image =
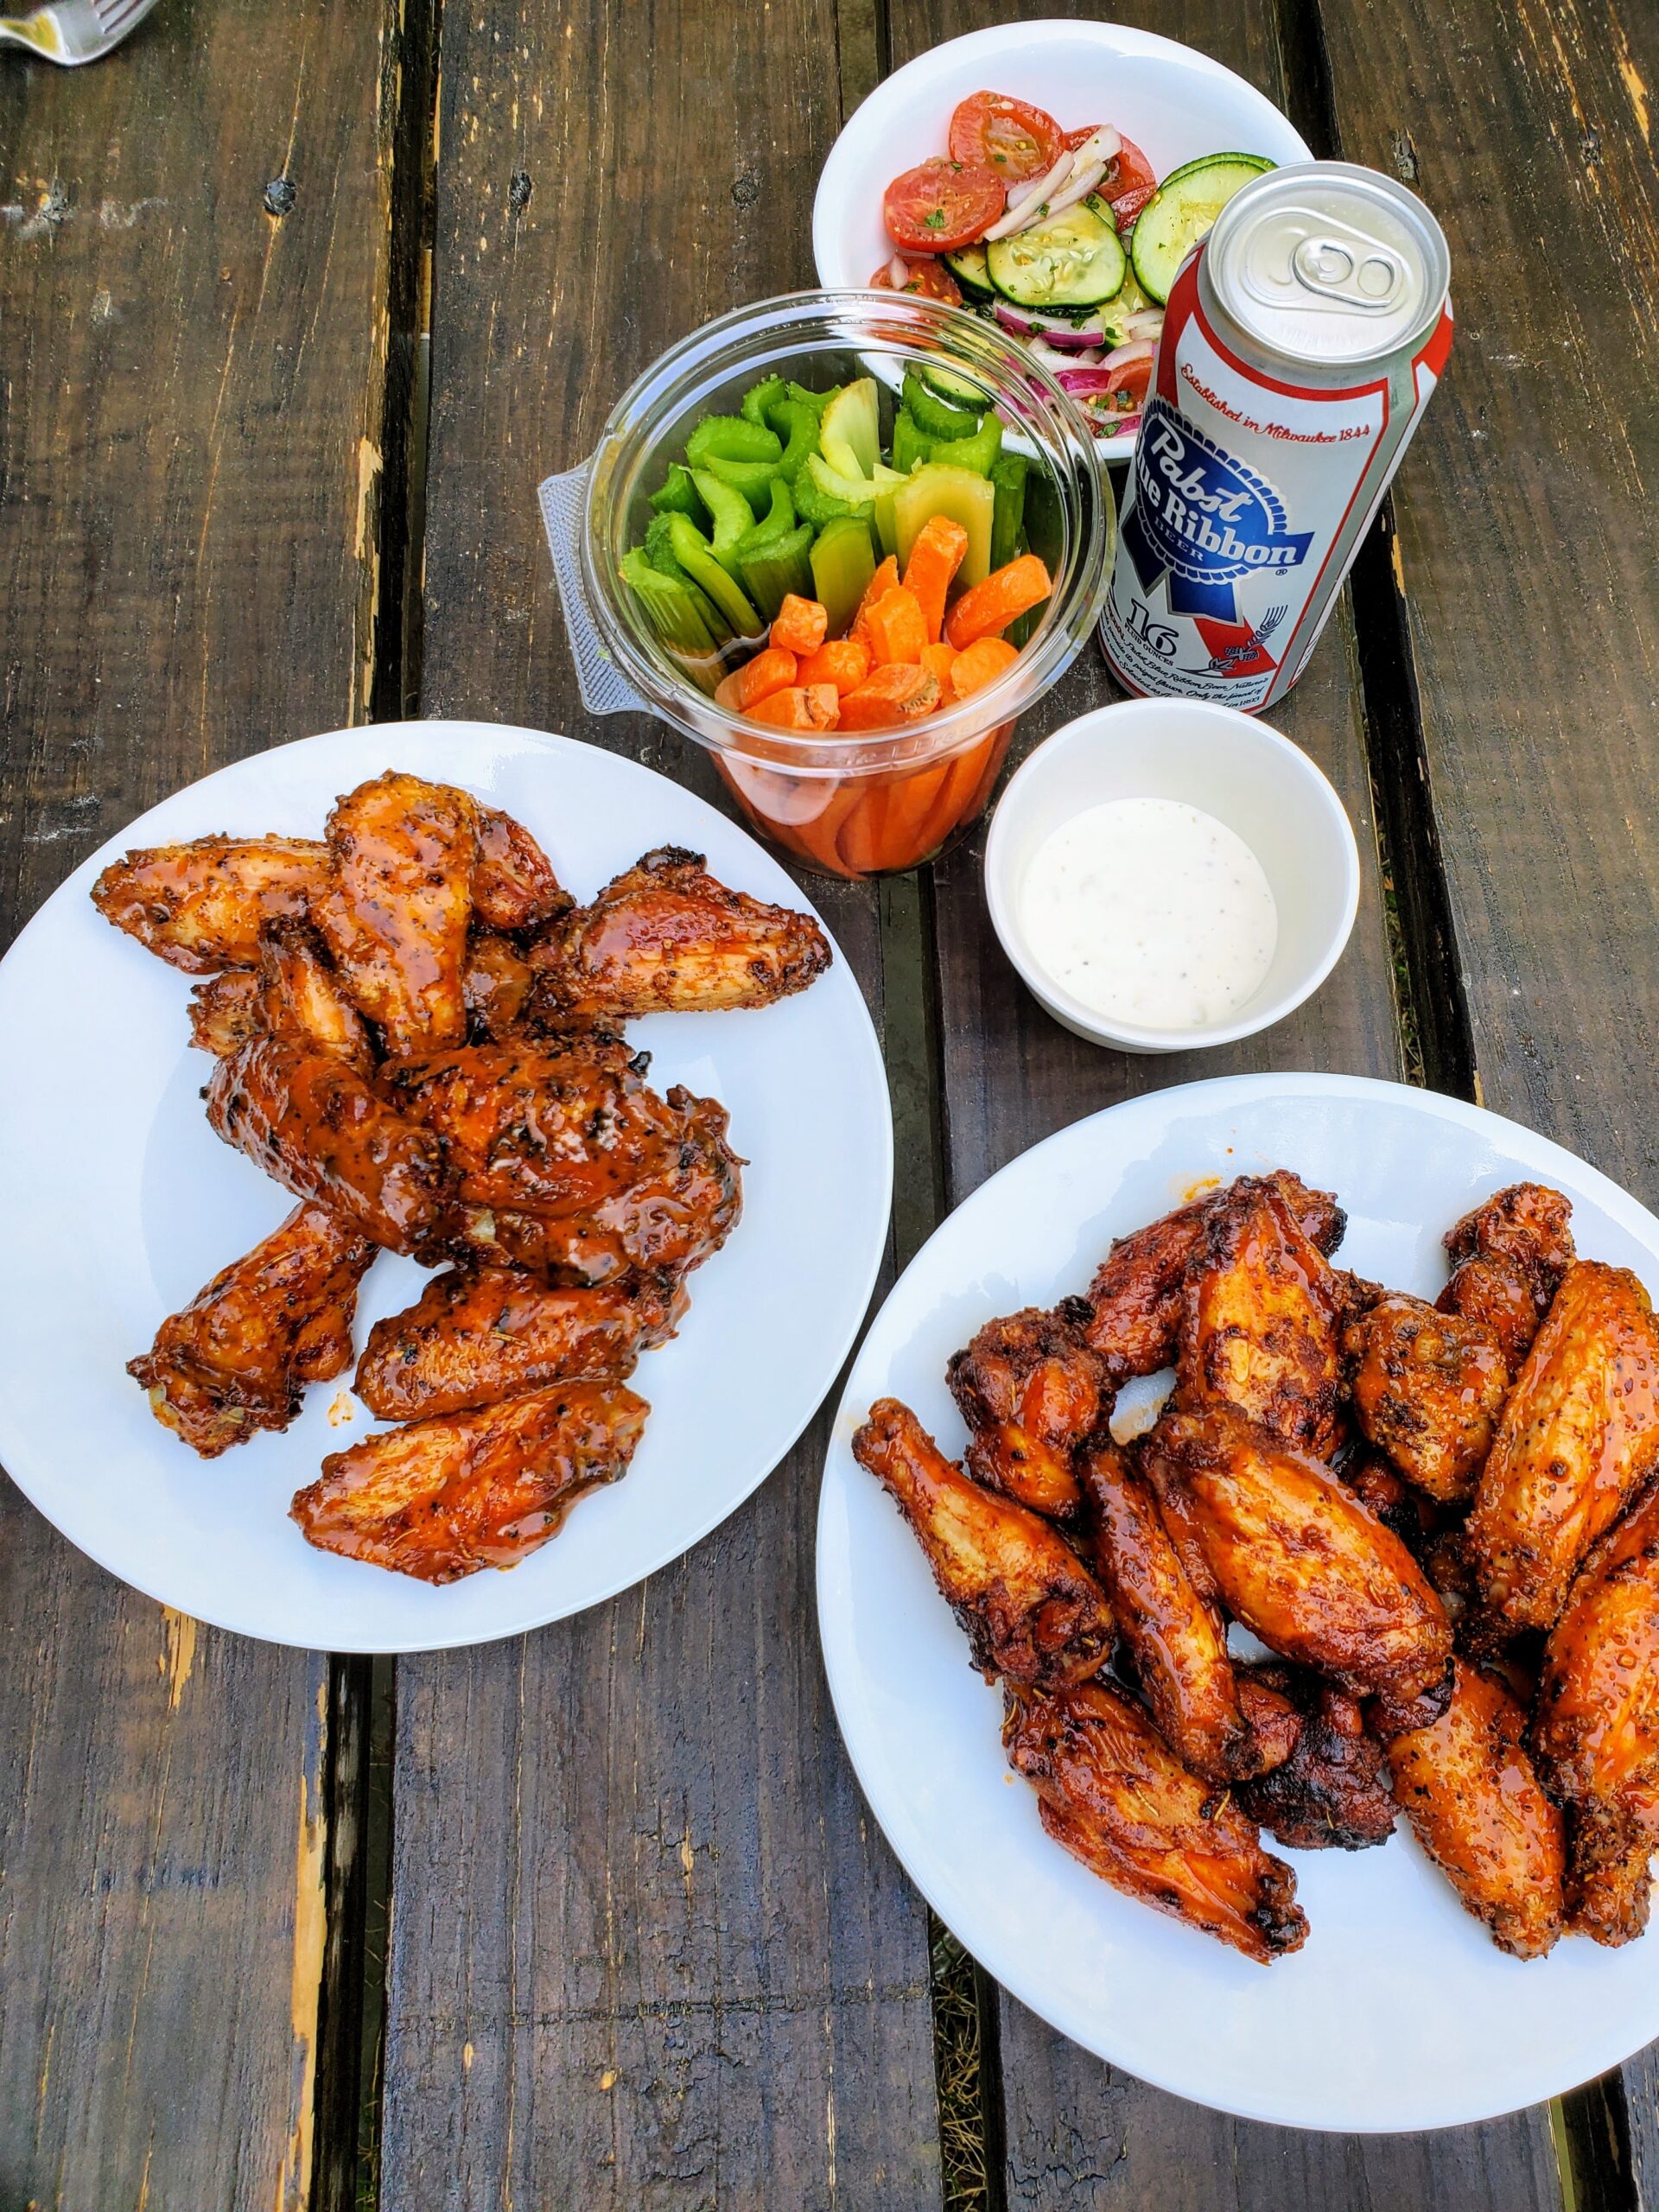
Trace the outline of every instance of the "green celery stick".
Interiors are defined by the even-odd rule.
[[[671,547],[688,577],[706,593],[740,635],[754,635],[762,626],[758,614],[740,586],[727,572],[715,556],[711,544],[687,518],[675,513],[668,518]]]
[[[785,387],[782,377],[775,373],[746,391],[741,404],[741,414],[743,419],[761,428],[768,427],[770,409],[784,397]]]
[[[995,497],[990,563],[993,570],[1004,566],[1022,550],[1025,503],[1028,462],[1025,455],[1006,451],[995,461],[989,474]]]
[[[713,525],[712,543],[714,556],[734,579],[741,582],[732,552],[738,541],[754,525],[755,517],[750,505],[741,493],[707,471],[693,470],[691,479],[711,518]]]
[[[671,464],[664,484],[650,499],[650,504],[658,515],[678,511],[700,525],[705,518],[705,509],[696,493],[690,471],[679,462]]]
[[[876,564],[868,522],[859,517],[849,516],[830,520],[823,527],[810,550],[811,592],[827,608],[829,637],[843,636],[874,573]]]
[[[810,524],[803,524],[748,551],[739,549],[742,579],[753,601],[768,623],[777,616],[786,593],[794,593],[804,597],[813,596],[814,572],[810,558],[814,544],[814,532]]]

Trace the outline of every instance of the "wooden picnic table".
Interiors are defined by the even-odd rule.
[[[370,1664],[257,1645],[157,1609],[74,1553],[9,1485],[0,1496],[0,2212],[214,2212],[220,2207],[903,2212],[1004,2204],[1053,2212],[1629,2212],[1659,2201],[1654,2055],[1545,2108],[1439,2136],[1340,2138],[1243,2124],[1154,2091],[1080,2051],[976,1976],[937,1931],[868,1818],[838,1742],[817,1653],[811,1571],[823,1421],[729,1523],[648,1584],[569,1622],[480,1649]],[[574,732],[713,791],[706,764],[660,725],[582,716],[533,494],[537,479],[586,454],[616,393],[669,341],[727,308],[812,281],[808,216],[819,167],[845,117],[888,67],[983,21],[1070,10],[962,0],[167,0],[112,59],[79,73],[0,56],[0,868],[9,929],[132,815],[203,772],[299,734],[403,714],[464,715]],[[988,928],[974,839],[918,879],[812,885],[883,1028],[899,1117],[895,1264],[984,1176],[1056,1127],[1144,1088],[1250,1067],[1329,1068],[1428,1082],[1529,1122],[1659,1205],[1659,842],[1649,789],[1659,657],[1651,500],[1659,488],[1658,11],[1618,0],[1134,0],[1116,12],[1215,54],[1284,105],[1312,143],[1404,178],[1434,206],[1451,239],[1459,340],[1382,522],[1281,725],[1331,773],[1361,831],[1365,892],[1347,957],[1295,1018],[1231,1051],[1150,1061],[1090,1050],[1049,1021],[1018,985]],[[1091,648],[1020,742],[1113,694]],[[29,1039],[10,1039],[5,1080],[28,1081]]]

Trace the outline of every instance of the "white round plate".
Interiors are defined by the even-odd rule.
[[[1225,150],[1258,153],[1281,165],[1313,158],[1303,138],[1266,97],[1221,64],[1191,48],[1148,32],[1108,22],[1049,20],[1000,24],[946,41],[920,54],[883,80],[846,123],[824,163],[813,207],[813,249],[819,281],[829,289],[861,288],[893,252],[882,219],[882,194],[893,176],[945,150],[949,117],[960,100],[982,89],[1007,94],[1043,107],[1065,129],[1108,122],[1142,149],[1159,179],[1202,155]],[[1128,461],[1136,442],[1133,435],[1096,442],[1103,460]]]
[[[80,867],[35,915],[0,967],[0,1033],[30,1041],[0,1096],[0,1211],[8,1227],[7,1318],[0,1342],[0,1463],[66,1536],[116,1575],[178,1611],[256,1637],[339,1651],[407,1651],[469,1644],[558,1620],[627,1587],[677,1556],[735,1510],[790,1449],[829,1390],[864,1315],[884,1245],[891,1197],[893,1134],[883,1063],[858,984],[841,956],[808,991],[764,1011],[655,1017],[628,1025],[660,1089],[679,1081],[729,1107],[731,1143],[746,1158],[743,1216],[726,1246],[690,1279],[691,1305],[676,1340],[643,1357],[633,1380],[653,1409],[628,1474],[578,1502],[561,1534],[508,1572],[484,1571],[442,1588],[312,1548],[287,1515],[291,1494],[370,1424],[346,1376],[312,1389],[298,1421],[206,1462],[154,1421],[124,1364],[213,1274],[276,1225],[294,1201],[210,1130],[198,1095],[212,1064],[188,1043],[188,979],[104,923],[87,897],[99,868],[125,850],[220,831],[318,835],[335,797],[390,766],[457,783],[521,819],[543,843],[564,884],[584,899],[652,847],[677,843],[707,854],[712,872],[734,887],[799,908],[808,902],[760,845],[696,797],[637,764],[566,738],[484,723],[425,721],[352,729],[287,745],[226,767],[156,806]],[[355,1336],[418,1297],[424,1271],[383,1253],[362,1286]]]
[[[850,1439],[874,1398],[899,1396],[954,1454],[966,1438],[944,1384],[945,1359],[988,1317],[1084,1289],[1110,1241],[1181,1203],[1205,1181],[1283,1165],[1338,1195],[1350,1218],[1339,1262],[1388,1285],[1432,1295],[1446,1280],[1440,1234],[1481,1198],[1516,1179],[1542,1179],[1570,1195],[1580,1252],[1630,1268],[1659,1290],[1659,1222],[1605,1177],[1541,1136],[1470,1105],[1405,1087],[1341,1076],[1260,1074],[1199,1083],[1142,1096],[1076,1124],[1024,1154],[982,1186],[941,1226],[892,1292],[861,1349],[833,1431],[819,1512],[818,1597],[826,1668],[840,1724],[871,1808],[910,1875],[958,1939],[1024,2004],[1088,2050],[1164,2089],[1252,2120],[1315,2129],[1397,2132],[1471,2122],[1548,2098],[1613,2066],[1659,2034],[1652,1935],[1617,1952],[1566,1938],[1546,1961],[1524,1964],[1499,1952],[1400,1824],[1388,1845],[1351,1853],[1288,1852],[1312,1931],[1302,1950],[1265,1967],[1115,1891],[1044,1835],[1033,1792],[1007,1770],[1000,1745],[1001,1695],[971,1670],[966,1644],[893,1504],[850,1455]]]

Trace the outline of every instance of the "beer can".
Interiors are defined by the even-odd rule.
[[[1447,358],[1452,338],[1448,251],[1440,227],[1421,200],[1391,179],[1353,164],[1314,162],[1268,171],[1237,192],[1181,269],[1172,289],[1128,484],[1101,642],[1115,672],[1132,692],[1194,696],[1255,712],[1275,704],[1300,676]]]

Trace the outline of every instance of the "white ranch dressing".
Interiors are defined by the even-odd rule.
[[[1088,807],[1052,830],[1033,857],[1020,890],[1020,920],[1030,952],[1049,976],[1091,1011],[1106,1019],[1159,1029],[1198,1028],[1225,1020],[1250,999],[1269,969],[1277,941],[1277,912],[1270,884],[1255,853],[1233,830],[1208,813],[1179,801],[1130,798]]]

